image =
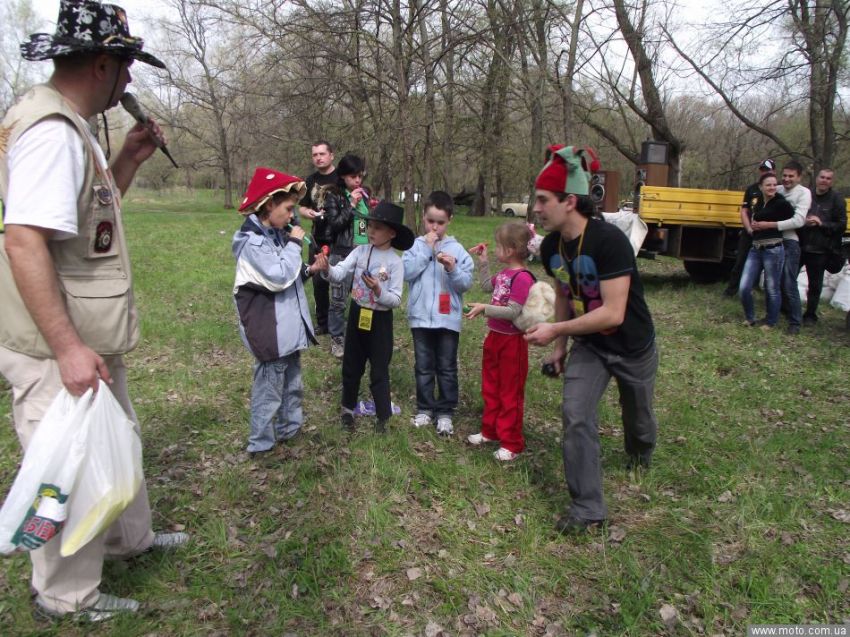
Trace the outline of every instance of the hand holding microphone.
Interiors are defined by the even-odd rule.
[[[160,137],[156,135],[153,129],[153,123],[150,118],[144,111],[134,95],[130,93],[125,92],[120,99],[121,106],[140,124],[146,127],[156,145],[166,156],[171,162],[175,168],[179,168],[175,161],[167,149],[165,144]]]

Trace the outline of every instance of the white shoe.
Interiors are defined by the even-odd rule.
[[[468,435],[467,440],[469,444],[477,446],[487,442],[493,442],[495,441],[486,437],[480,433]]]
[[[417,413],[414,417],[411,422],[414,427],[419,428],[429,426],[433,423],[432,418],[429,414],[423,413]]]
[[[515,460],[520,454],[516,453],[501,447],[493,454],[496,460],[504,462]]]
[[[439,435],[444,436],[449,436],[454,433],[452,421],[451,416],[444,415],[437,418],[436,430]]]

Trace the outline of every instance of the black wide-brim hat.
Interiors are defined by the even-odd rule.
[[[164,63],[154,56],[142,51],[143,39],[130,36],[126,13],[122,7],[110,4],[102,4],[93,0],[61,0],[55,34],[38,33],[30,35],[30,39],[20,45],[22,58],[32,61],[39,61],[81,53],[106,53],[138,60],[159,68],[166,68]]]
[[[380,201],[375,208],[371,210],[369,215],[362,218],[381,222],[387,224],[397,233],[391,242],[391,246],[396,249],[403,251],[410,249],[413,245],[415,240],[414,232],[404,224],[404,211],[401,207],[384,201]]]

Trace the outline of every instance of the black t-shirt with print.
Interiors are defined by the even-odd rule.
[[[316,200],[318,188],[336,185],[338,178],[335,168],[334,171],[323,175],[317,171],[308,176],[305,182],[307,192],[304,197],[300,202],[301,206],[309,207],[314,210],[318,208]],[[321,245],[329,245],[332,241],[326,221],[323,216],[313,219],[312,228],[312,233],[317,242]]]
[[[606,351],[625,356],[636,355],[646,350],[654,340],[654,327],[650,313],[645,301],[642,283],[638,272],[632,247],[626,235],[617,227],[598,219],[589,219],[584,236],[570,241],[562,240],[560,233],[554,232],[546,236],[541,244],[540,255],[547,273],[554,278],[568,299],[571,317],[575,316],[575,296],[583,303],[584,313],[588,313],[602,305],[600,281],[614,279],[626,275],[630,276],[630,282],[627,305],[624,321],[620,326],[594,334],[579,337]],[[567,271],[562,265],[567,259]]]

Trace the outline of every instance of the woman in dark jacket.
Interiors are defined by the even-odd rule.
[[[362,186],[362,180],[365,175],[365,161],[357,155],[347,154],[339,162],[336,171],[338,178],[337,184],[326,193],[324,204],[325,217],[331,244],[329,260],[330,265],[335,265],[344,260],[356,245],[367,242],[365,217],[368,213],[368,193]],[[328,314],[328,331],[331,337],[331,350],[334,357],[342,359],[344,351],[345,310],[352,283],[351,277],[347,277],[344,281],[330,284],[330,300]]]
[[[766,317],[760,322],[763,329],[773,328],[777,323],[781,302],[780,284],[784,261],[784,251],[781,232],[774,228],[752,232],[752,245],[743,269],[739,291],[746,319],[745,324],[749,326],[756,326],[752,289],[763,269],[765,275]],[[752,221],[780,221],[791,218],[794,214],[794,209],[782,195],[777,193],[777,179],[775,173],[769,172],[760,176],[759,185],[764,200],[754,209]]]

